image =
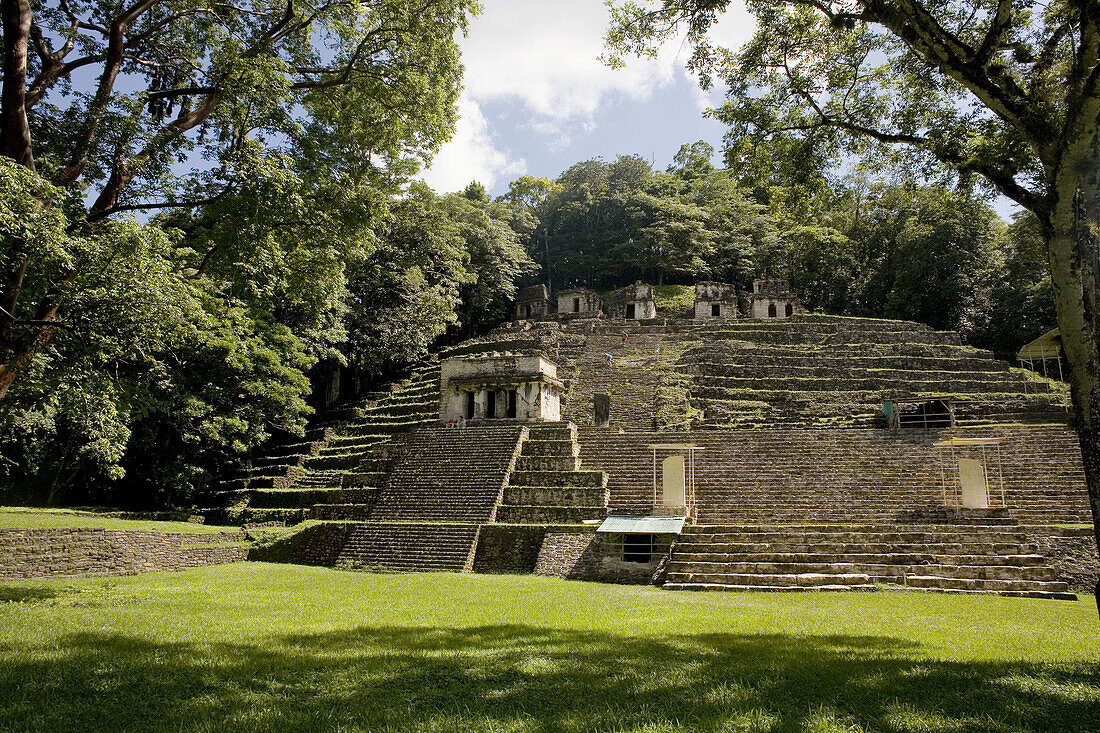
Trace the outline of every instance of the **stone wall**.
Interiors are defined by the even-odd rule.
[[[1072,590],[1090,594],[1094,592],[1100,572],[1100,564],[1094,532],[1093,528],[1066,528],[1043,526],[1025,527],[1031,541],[1038,545],[1038,552],[1045,557],[1049,565],[1054,567],[1058,580],[1068,583]]]
[[[335,565],[337,556],[344,547],[351,532],[357,524],[350,522],[327,522],[306,527],[290,536],[279,540],[265,547],[253,547],[248,554],[248,559],[255,561],[278,562],[330,567]]]
[[[595,533],[595,527],[575,528],[548,528],[534,568],[534,574],[570,579],[629,584],[650,584],[657,581],[667,562],[667,556],[657,557],[650,563],[626,562],[615,556],[617,547],[611,547],[612,542],[607,536]]]
[[[31,578],[74,577],[132,574],[151,571],[176,571],[194,567],[246,560],[247,549],[241,532],[207,533],[173,533],[150,531],[110,530],[99,528],[46,528],[42,529],[0,529],[0,580]]]
[[[475,573],[500,574],[528,574],[534,572],[542,544],[547,531],[546,526],[516,526],[484,524],[480,529],[473,569]]]

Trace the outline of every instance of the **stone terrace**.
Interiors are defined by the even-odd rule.
[[[579,431],[579,441],[587,466],[607,472],[611,513],[646,514],[653,509],[653,474],[650,443],[694,443],[704,448],[697,456],[698,522],[780,522],[885,521],[944,506],[940,470],[940,451],[931,444],[952,435],[954,431],[901,431],[896,434],[874,429],[751,429],[665,433],[623,433],[587,428]],[[985,428],[979,434],[1003,436],[1002,463],[1007,507],[1011,516],[1030,523],[1088,522],[1091,518],[1075,434],[1063,424],[1001,426]]]

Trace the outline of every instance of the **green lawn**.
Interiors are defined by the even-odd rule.
[[[373,575],[291,566],[245,563],[173,574],[150,574],[125,578],[0,584],[0,730],[356,731],[1100,731],[1100,629],[1094,604],[893,592],[862,594],[699,594],[515,576],[437,575]]]
[[[94,527],[116,530],[146,530],[166,532],[179,532],[212,533],[227,531],[238,531],[239,527],[226,527],[185,522],[130,520],[104,516],[96,516],[91,513],[77,513],[71,510],[4,507],[0,509],[0,529],[17,528],[49,528]]]

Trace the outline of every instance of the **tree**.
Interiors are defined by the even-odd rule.
[[[339,169],[338,156],[363,156],[376,167],[400,171],[409,156],[429,156],[452,131],[461,70],[454,37],[476,5],[469,0],[373,0],[362,4],[326,0],[305,4],[264,0],[244,6],[198,0],[137,0],[128,6],[116,0],[67,0],[55,5],[24,0],[2,0],[4,37],[3,82],[0,98],[0,154],[44,175],[65,190],[73,227],[90,227],[120,212],[200,207],[239,191],[286,148],[309,147]],[[0,282],[0,318],[11,324],[20,305],[39,316],[0,331],[0,398],[5,394],[23,366],[52,337],[63,297],[78,276],[71,271],[41,272],[17,237],[5,239]],[[29,275],[51,282],[35,303],[24,297]],[[77,75],[97,77],[88,93],[72,82]],[[307,133],[320,145],[297,145]],[[178,173],[181,161],[190,173]]]
[[[736,55],[714,48],[705,35],[730,0],[663,0],[640,4],[629,2],[615,6],[608,41],[613,52],[655,53],[656,45],[685,27],[694,50],[689,64],[707,84],[715,72],[729,85],[729,100],[716,115],[731,126],[731,134],[765,143],[798,141],[815,150],[905,150],[917,162],[946,167],[963,179],[976,175],[1035,215],[1045,243],[1059,325],[1070,370],[1070,384],[1098,543],[1100,547],[1100,210],[1100,4],[1092,0],[1053,0],[1047,4],[1022,0],[923,1],[919,0],[750,0],[758,25],[755,37]]]

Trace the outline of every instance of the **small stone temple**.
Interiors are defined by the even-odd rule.
[[[571,315],[583,317],[601,317],[603,308],[603,300],[597,292],[588,288],[573,288],[557,292],[557,313],[563,315]]]
[[[444,360],[441,364],[440,386],[441,390],[439,418],[441,422],[508,420],[530,422],[551,422],[560,420],[560,400],[563,384],[557,377],[557,366],[541,354],[520,355],[507,354],[501,355],[457,357]]]
[[[1081,456],[1066,385],[1009,365],[954,334],[913,322],[808,314],[785,281],[759,279],[750,294],[724,282],[698,282],[693,310],[657,312],[654,287],[640,282],[616,291],[604,306],[591,289],[564,289],[553,303],[543,285],[521,290],[512,321],[476,338],[439,349],[389,388],[319,414],[304,436],[283,436],[247,470],[219,482],[206,513],[213,522],[309,522],[282,555],[296,561],[367,570],[530,573],[620,583],[653,583],[669,590],[762,590],[873,591],[883,587],[1058,598],[1092,587],[1099,572]]]
[[[517,294],[513,310],[515,320],[535,318],[545,316],[554,312],[554,304],[549,295],[546,285],[539,284],[522,288]]]
[[[806,313],[806,309],[802,305],[798,297],[791,292],[788,281],[777,279],[755,279],[753,283],[753,291],[750,297],[749,317],[754,319],[773,318],[784,318]]]
[[[721,318],[742,318],[746,308],[742,301],[747,301],[737,287],[731,284],[716,282],[699,282],[695,287],[696,292],[694,313],[696,319]]]
[[[610,318],[632,320],[646,320],[656,318],[657,314],[655,295],[653,286],[639,281],[634,284],[618,290],[613,293],[607,308],[607,313]]]

